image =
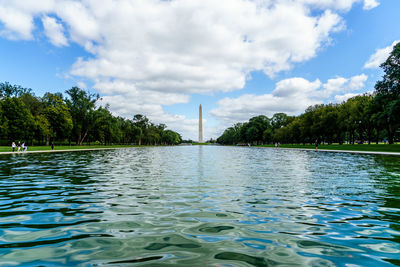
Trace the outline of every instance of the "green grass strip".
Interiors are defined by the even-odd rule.
[[[60,150],[65,150],[84,149],[93,149],[112,148],[118,148],[133,147],[135,146],[129,145],[111,145],[107,146],[103,145],[90,145],[92,146],[85,145],[81,145],[83,146],[55,146],[54,149],[55,151]],[[52,147],[48,146],[28,146],[28,151],[50,151]],[[12,150],[11,146],[0,146],[0,152],[12,152]],[[22,152],[22,147],[21,150]]]

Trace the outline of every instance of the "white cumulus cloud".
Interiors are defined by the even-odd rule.
[[[13,40],[29,40],[33,39],[32,31],[33,31],[35,27],[34,22],[34,16],[42,13],[49,12],[54,6],[54,0],[41,0],[40,2],[33,0],[21,0],[17,1],[13,0],[0,0],[0,36]]]
[[[364,2],[363,3],[363,9],[365,10],[369,10],[374,8],[378,6],[380,1],[376,0],[324,0],[298,0],[301,2],[305,4],[312,5],[313,7],[326,8],[334,9],[342,11],[347,11],[352,8],[352,6],[356,3]]]
[[[67,38],[65,36],[63,32],[64,32],[64,28],[63,28],[62,24],[58,23],[55,18],[47,16],[44,16],[42,19],[43,26],[45,31],[45,34],[49,39],[52,44],[59,47],[62,46],[67,46],[68,44]]]
[[[368,10],[372,9],[376,7],[380,4],[377,0],[364,0],[364,2],[363,9]]]
[[[28,40],[33,38],[32,33],[33,28],[34,28],[32,16],[18,10],[8,8],[4,6],[0,6],[0,21],[5,25],[0,31],[0,36],[2,36],[11,39],[17,39]]]
[[[324,91],[323,89],[324,96],[328,97],[335,93],[342,92],[347,92],[356,91],[364,88],[365,83],[368,78],[368,76],[364,74],[354,76],[350,78],[336,77],[338,78],[328,79],[328,81],[323,85]]]
[[[358,95],[359,94],[351,93],[347,93],[349,94],[340,95],[336,95],[334,98],[334,102],[337,103],[341,103],[348,100],[349,99],[353,97]]]
[[[31,1],[26,0],[25,5],[15,1],[0,1],[0,8],[7,9],[4,13],[22,17],[17,19],[9,18],[2,15],[3,35],[18,37],[27,39],[32,38],[35,17],[42,16],[46,35],[54,45],[59,47],[73,41],[84,47],[93,57],[77,60],[71,69],[71,74],[92,80],[119,79],[131,82],[137,89],[186,93],[207,93],[217,91],[230,91],[239,89],[244,86],[247,74],[254,70],[263,70],[269,77],[280,71],[290,69],[296,62],[303,62],[315,56],[319,49],[330,40],[330,34],[343,28],[343,21],[339,15],[329,9],[311,13],[312,7],[331,8],[334,2],[321,5],[311,1],[288,1],[284,0],[268,1],[223,0],[163,1],[156,0],[120,1],[103,0],[95,1],[85,0],[79,1],[65,0],[53,1],[47,0],[42,10]],[[351,6],[353,1],[342,1],[336,6],[346,8]]]
[[[378,68],[389,56],[395,45],[400,42],[399,40],[396,40],[390,45],[384,48],[378,49],[377,49],[375,53],[371,55],[367,62],[364,64],[364,68],[369,68],[373,69],[374,68]]]

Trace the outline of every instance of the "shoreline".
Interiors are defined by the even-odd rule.
[[[274,149],[291,150],[308,151],[321,152],[344,153],[362,154],[396,156],[400,156],[400,152],[395,152],[373,151],[368,151],[346,150],[324,149],[318,149],[318,151],[312,148],[294,148],[282,147],[254,146],[252,147],[261,148]],[[68,152],[73,152],[75,151],[80,152],[85,151],[108,150],[123,149],[135,147],[136,146],[129,146],[125,147],[115,147],[93,148],[84,148],[80,149],[78,148],[74,149],[44,150],[40,150],[13,152],[12,151],[6,152],[0,152],[0,155],[9,155],[16,154],[14,155],[24,154],[45,153]]]
[[[321,152],[325,152],[340,153],[344,153],[363,154],[382,155],[400,156],[400,152],[393,152],[375,151],[366,151],[348,150],[344,150],[324,149],[318,149],[318,151],[315,150],[317,149],[307,148],[297,148],[277,147],[260,147],[256,146],[254,147],[263,148],[281,149],[292,150],[308,151]]]
[[[81,149],[77,148],[78,149],[72,149],[46,150],[40,150],[24,151],[16,152],[18,151],[12,152],[13,151],[5,152],[0,152],[0,155],[2,155],[17,154],[15,155],[23,154],[42,153],[46,153],[65,152],[84,151],[106,150],[125,149],[130,147],[114,147],[105,148],[107,147],[103,148],[85,148]]]

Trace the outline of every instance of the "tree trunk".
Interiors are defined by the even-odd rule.
[[[81,146],[82,145],[84,140],[86,137],[88,133],[88,130],[86,130],[82,138],[81,137],[81,133],[79,136],[79,140],[78,138],[79,141],[78,145]]]
[[[368,145],[372,144],[371,143],[372,135],[372,130],[370,129],[368,129]]]
[[[393,144],[394,142],[394,135],[392,131],[388,128],[388,142],[389,144]]]

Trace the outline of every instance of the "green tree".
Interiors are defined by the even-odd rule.
[[[32,90],[29,88],[24,88],[18,85],[11,85],[10,83],[6,82],[2,83],[0,83],[0,99],[12,97],[19,97],[26,94],[31,94]]]
[[[119,142],[118,127],[117,120],[114,118],[109,110],[108,104],[106,107],[100,107],[93,112],[94,122],[94,127],[91,128],[91,137],[95,140],[99,141],[104,144],[110,144],[114,142]]]
[[[73,87],[65,92],[69,95],[69,99],[66,99],[66,102],[70,110],[73,123],[72,133],[77,145],[82,145],[90,130],[94,127],[95,123],[95,103],[99,98],[99,94],[93,94],[86,92],[81,89],[77,87]]]
[[[150,123],[148,118],[147,117],[140,114],[136,114],[133,119],[134,124],[137,128],[136,131],[135,136],[138,141],[138,144],[141,145],[142,143],[143,138],[146,138],[147,134],[147,131],[150,126]]]
[[[248,126],[245,132],[245,140],[248,142],[252,143],[257,141],[259,133],[259,130],[254,126]]]
[[[381,113],[379,117],[378,117],[386,127],[387,132],[388,136],[388,142],[393,145],[394,139],[394,135],[396,131],[400,125],[400,43],[396,44],[393,49],[393,50],[385,62],[381,64],[380,68],[381,67],[385,73],[382,80],[378,81],[375,86],[376,94],[376,98],[375,100],[380,107],[379,113]]]
[[[176,145],[180,143],[181,142],[181,138],[179,134],[171,130],[166,130],[162,132],[161,139],[163,144],[166,145]]]
[[[134,125],[132,129],[132,135],[134,139],[136,144],[141,145],[142,143],[141,144],[144,134],[142,128],[141,128],[136,125]]]
[[[318,109],[318,113],[319,117],[318,116],[317,124],[319,124],[319,131],[321,134],[322,140],[319,141],[329,142],[327,143],[332,144],[334,140],[337,139],[338,135],[337,128],[338,130],[338,110],[336,105],[332,104],[327,104],[329,105],[323,105]]]
[[[271,119],[271,125],[274,130],[277,129],[278,129],[289,124],[293,119],[293,117],[291,117],[284,113],[275,113]]]
[[[295,119],[282,129],[287,131],[288,132],[287,137],[287,142],[299,144],[302,140],[301,127],[301,117],[296,117]]]
[[[62,140],[70,136],[73,126],[72,118],[70,112],[69,108],[65,102],[63,101],[62,94],[58,93],[58,94],[47,93],[42,97],[43,109],[43,113],[49,124],[50,131],[48,136],[46,139],[46,145],[49,145],[49,138],[51,137],[55,139]]]
[[[246,136],[248,141],[262,144],[265,136],[264,135],[265,131],[268,129],[272,131],[272,129],[269,118],[263,115],[262,115],[251,118],[250,121],[249,119],[248,126],[249,127],[246,131]]]
[[[35,124],[34,118],[24,103],[20,98],[14,97],[6,97],[0,101],[0,110],[2,110],[0,119],[1,125],[1,134],[3,138],[10,140],[21,140],[25,141],[32,140],[33,136],[33,132]]]
[[[50,137],[52,134],[52,132],[50,124],[46,117],[43,115],[41,114],[34,117],[34,123],[35,121],[34,128],[35,136],[36,140],[40,140],[44,137],[46,140],[46,145],[50,145],[48,141]]]
[[[150,145],[157,145],[160,141],[161,138],[159,129],[153,124],[151,122],[146,129],[144,137],[145,144]]]

